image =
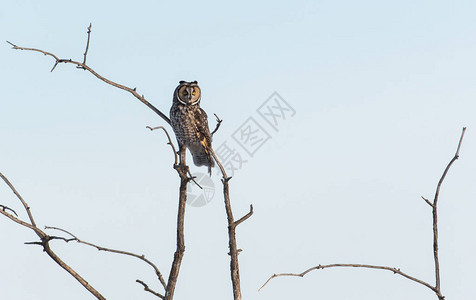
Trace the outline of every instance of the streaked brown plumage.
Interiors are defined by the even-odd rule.
[[[208,166],[208,171],[211,175],[211,168],[215,165],[211,153],[211,144],[212,140],[208,125],[207,116],[206,112],[200,108],[201,91],[196,80],[192,82],[181,81],[174,92],[173,100],[173,104],[170,110],[170,116],[171,124],[180,147],[181,151],[185,151],[185,147],[189,149],[193,157],[194,164],[198,166]]]

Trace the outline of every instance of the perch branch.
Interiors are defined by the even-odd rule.
[[[50,56],[55,59],[55,63],[51,71],[52,72],[56,67],[60,63],[69,63],[77,66],[78,68],[89,71],[90,73],[102,81],[110,85],[123,90],[127,91],[157,114],[170,125],[170,119],[153,105],[147,101],[144,95],[140,95],[136,90],[136,88],[131,88],[115,82],[108,79],[102,76],[86,64],[86,58],[89,47],[89,43],[92,24],[88,28],[88,38],[86,50],[84,54],[84,58],[83,62],[79,62],[71,59],[61,59],[53,53],[49,52],[39,49],[34,48],[22,47],[8,41],[6,42],[9,44],[16,50],[21,50],[37,52],[44,54],[46,56]]]

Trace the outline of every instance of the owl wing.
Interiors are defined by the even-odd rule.
[[[206,112],[203,109],[199,108],[194,112],[194,123],[198,140],[199,140],[202,147],[203,152],[201,153],[205,154],[206,158],[205,159],[209,162],[204,164],[208,166],[208,170],[211,175],[211,169],[214,165],[214,163],[211,152],[211,144],[212,140],[208,125],[207,116]]]
[[[202,145],[206,150],[208,153],[208,149],[210,149],[211,145],[211,136],[208,125],[207,115],[205,111],[200,108],[195,110],[194,114],[194,124],[196,129],[197,135]]]

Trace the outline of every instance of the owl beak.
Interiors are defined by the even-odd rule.
[[[188,87],[186,88],[187,92],[187,96],[186,96],[188,100],[188,102],[192,102],[191,101],[193,97],[193,91],[194,91],[193,87]]]

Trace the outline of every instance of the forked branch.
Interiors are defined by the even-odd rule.
[[[433,202],[422,196],[422,199],[432,208],[433,230],[433,248],[435,280],[435,284],[434,286],[426,282],[403,272],[398,268],[394,268],[386,266],[369,265],[361,264],[337,264],[319,265],[308,269],[301,273],[281,273],[272,275],[261,287],[259,291],[265,287],[273,278],[284,276],[302,277],[314,270],[336,267],[352,267],[359,268],[378,269],[391,271],[396,274],[400,275],[410,280],[418,283],[430,289],[435,293],[439,300],[444,300],[444,297],[441,292],[439,260],[438,245],[438,231],[437,208],[439,193],[443,182],[452,164],[459,158],[459,154],[466,128],[467,127],[463,127],[455,155],[450,161],[444,171],[438,183],[433,201]]]

